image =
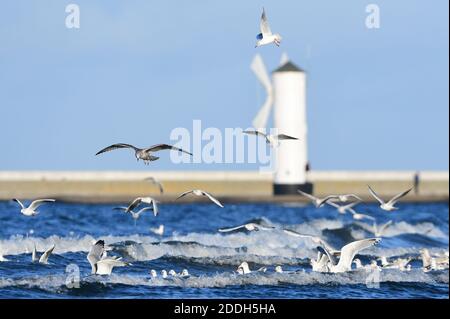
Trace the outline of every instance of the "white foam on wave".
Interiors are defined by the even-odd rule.
[[[300,239],[286,234],[279,229],[272,231],[263,231],[248,233],[233,233],[229,234],[211,233],[191,233],[184,235],[175,234],[166,238],[161,242],[157,237],[140,235],[120,236],[103,236],[96,238],[88,235],[80,237],[71,236],[67,237],[52,236],[45,238],[26,237],[19,235],[6,239],[0,240],[0,255],[5,256],[31,253],[34,242],[40,252],[55,244],[55,254],[62,254],[72,252],[88,252],[93,242],[99,239],[104,239],[107,245],[128,241],[135,242],[136,244],[128,243],[119,249],[133,259],[143,261],[156,259],[164,256],[175,257],[198,258],[210,263],[226,264],[232,261],[238,261],[247,256],[252,263],[269,264],[275,261],[280,263],[293,264],[304,258],[314,258],[316,254],[316,244],[308,239]],[[297,225],[289,225],[290,228],[302,233],[321,235],[324,229],[343,228],[342,221],[318,219]],[[403,222],[393,224],[389,229],[391,235],[397,235],[407,233],[421,233],[425,231],[436,236],[443,235],[442,231],[430,223],[424,223],[413,225]],[[407,254],[418,254],[420,247],[412,247],[384,248],[377,246],[361,251],[361,255],[385,256],[389,257]],[[367,236],[357,231],[353,235]],[[444,253],[444,249],[434,249],[439,253]]]
[[[197,288],[208,288],[217,287],[255,285],[267,285],[276,286],[289,284],[302,286],[313,285],[335,285],[366,284],[366,280],[369,274],[365,271],[352,271],[352,272],[333,274],[313,272],[283,273],[253,273],[245,275],[239,275],[235,273],[218,273],[211,275],[192,276],[188,278],[184,278],[174,277],[165,279],[161,278],[153,278],[151,279],[147,276],[138,276],[113,274],[108,277],[89,277],[81,279],[81,285],[95,285],[104,286],[111,285],[146,286],[167,286]],[[392,282],[422,283],[431,284],[449,284],[449,271],[432,272],[424,273],[421,269],[416,269],[409,272],[403,272],[396,270],[383,270],[380,275],[380,288],[383,289],[383,283]],[[57,274],[59,275],[35,276],[17,279],[5,278],[0,278],[0,288],[13,287],[18,286],[32,288],[36,287],[42,289],[50,291],[60,291],[66,288],[66,274]]]

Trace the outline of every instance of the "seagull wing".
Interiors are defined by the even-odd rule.
[[[358,213],[352,209],[349,209],[349,211],[353,214],[351,215],[355,215],[361,218],[369,219],[373,221],[375,221],[375,218],[371,216],[365,214],[359,213]]]
[[[114,267],[120,267],[128,265],[127,263],[121,260],[121,258],[115,258],[111,257],[113,258],[106,258],[101,260],[97,262],[97,269],[96,273],[100,275],[109,275],[111,274]]]
[[[241,226],[237,226],[229,228],[221,228],[217,230],[220,232],[229,232],[237,230],[245,227],[245,225],[239,225]]]
[[[149,177],[149,178],[144,179],[150,181],[151,183],[158,186],[159,188],[160,194],[163,194],[164,192],[164,190],[162,184],[157,180],[153,177]]]
[[[369,191],[372,196],[382,205],[384,204],[384,202],[375,192],[368,184]]]
[[[215,198],[210,194],[208,192],[202,191],[203,195],[207,196],[210,200],[220,207],[222,208],[224,207],[220,202],[220,201]]]
[[[41,256],[39,260],[39,263],[47,264],[48,263],[48,259],[49,257],[52,253],[55,247],[55,244],[53,244],[53,246],[46,250]]]
[[[87,258],[92,268],[92,272],[94,275],[97,271],[97,264],[101,259],[104,252],[104,245],[105,245],[103,240],[98,240],[91,248],[87,256]]]
[[[142,197],[137,197],[139,198],[134,199],[129,205],[126,209],[126,212],[129,212],[133,210],[142,202]]]
[[[141,209],[136,213],[138,215],[136,216],[140,216],[143,212],[150,210],[153,210],[153,207],[145,207]]]
[[[276,135],[275,138],[279,140],[298,140],[298,138],[283,134],[278,134],[280,135]]]
[[[391,220],[388,221],[388,222],[384,224],[380,227],[379,227],[378,231],[380,235],[383,234],[386,229],[391,225],[393,221]]]
[[[312,240],[315,243],[322,246],[328,250],[331,254],[334,254],[336,252],[334,248],[332,247],[325,241],[319,237],[317,236],[306,234],[302,234],[292,230],[288,229],[283,229],[283,231],[287,234],[297,237],[302,238],[308,238]]]
[[[310,194],[304,192],[300,190],[297,190],[298,193],[308,198],[313,201],[317,200],[318,198]]]
[[[352,208],[358,204],[360,203],[360,201],[356,201],[351,203],[350,203],[344,206],[344,209],[347,210]]]
[[[362,200],[360,197],[355,194],[347,194],[348,197],[352,197],[361,202]]]
[[[411,188],[403,192],[398,194],[395,196],[390,200],[389,200],[388,204],[390,204],[394,205],[399,199],[407,195],[413,188]]]
[[[370,247],[376,244],[381,241],[381,238],[371,238],[369,239],[365,239],[352,242],[344,246],[341,250],[341,255],[337,267],[345,269],[350,269],[353,260],[355,256],[358,252],[362,250]]]
[[[34,201],[30,204],[29,209],[34,210],[38,208],[40,206],[45,203],[51,202],[55,202],[55,200],[53,199],[39,199]]]
[[[156,200],[152,200],[152,205],[154,216],[157,216],[159,212],[158,207],[157,201]]]
[[[247,130],[242,132],[245,134],[259,136],[264,137],[267,141],[267,135],[262,132],[255,130]]]
[[[121,143],[117,143],[109,146],[101,150],[94,155],[96,155],[118,149],[123,148],[130,148],[136,151],[139,150],[138,148],[130,144]]]
[[[20,205],[23,210],[25,207],[21,201],[15,198],[12,200],[14,201]]]
[[[323,205],[323,204],[327,202],[331,199],[339,198],[339,196],[335,195],[329,195],[327,196],[321,200],[320,201],[317,206],[319,207]]]
[[[36,246],[34,243],[32,254],[32,262],[38,261],[37,260],[37,255]]]
[[[174,150],[182,152],[187,154],[192,155],[192,153],[186,151],[180,148],[178,148],[174,146],[166,144],[157,144],[145,149],[144,150],[144,151],[149,152],[156,152],[162,150]]]
[[[176,199],[177,200],[180,198],[185,196],[191,193],[193,193],[193,190],[191,190],[189,191],[183,192],[183,193],[179,195]]]
[[[263,9],[260,21],[260,31],[263,35],[267,36],[272,34],[268,21],[267,16],[266,16],[264,8]]]

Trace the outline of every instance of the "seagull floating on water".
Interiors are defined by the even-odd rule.
[[[26,216],[34,216],[38,214],[38,212],[36,210],[38,207],[45,203],[54,202],[56,201],[53,199],[39,199],[32,201],[29,207],[25,207],[21,201],[17,199],[14,198],[13,201],[14,201],[20,205],[21,209],[21,213]]]
[[[245,130],[247,131],[243,131],[243,133],[251,135],[261,136],[261,137],[265,138],[267,144],[271,146],[272,147],[279,144],[279,141],[284,140],[298,140],[298,138],[294,137],[284,134],[272,135],[263,133],[263,132],[256,130]]]
[[[150,274],[152,278],[156,278],[157,277],[157,273],[156,270],[152,269],[150,272]]]
[[[178,196],[176,199],[177,200],[180,198],[192,193],[193,194],[197,196],[205,196],[208,198],[218,206],[222,208],[224,207],[219,201],[210,194],[209,193],[199,189],[195,189],[193,190],[187,191]]]
[[[270,226],[264,226],[254,223],[248,223],[246,224],[229,228],[221,228],[217,230],[220,232],[229,232],[237,230],[244,229],[248,231],[270,230],[272,230],[276,227]]]
[[[165,193],[164,192],[163,186],[156,178],[152,177],[145,178],[146,181],[148,181],[153,184],[157,186],[158,186],[160,193],[161,194]]]
[[[133,210],[133,209],[137,207],[142,203],[149,204],[147,205],[152,205],[153,212],[154,216],[157,216],[159,212],[157,203],[159,203],[156,200],[151,197],[137,197],[132,201],[126,209],[125,212],[129,212]]]
[[[427,272],[433,270],[441,270],[449,268],[449,256],[447,252],[443,257],[441,256],[431,256],[431,255],[428,249],[425,248],[420,250],[423,267],[422,268],[424,272]]]
[[[171,145],[165,144],[158,144],[151,146],[147,148],[138,148],[130,144],[121,143],[117,143],[109,146],[99,151],[94,155],[97,155],[114,150],[124,148],[129,148],[134,150],[137,161],[143,160],[144,164],[148,165],[150,161],[155,161],[159,159],[159,157],[152,155],[152,153],[163,150],[174,150],[188,154],[192,156],[192,153],[186,151],[180,148]]]
[[[32,253],[32,262],[37,262],[41,264],[48,264],[48,259],[53,252],[53,251],[55,248],[55,244],[54,244],[49,248],[38,258],[37,255],[36,245],[34,243],[34,247]]]
[[[108,257],[105,248],[105,244],[103,240],[98,240],[91,248],[87,256],[87,258],[91,266],[91,273],[101,275],[110,275],[114,267],[119,267],[126,266],[131,264],[122,261],[122,257]]]
[[[274,43],[278,46],[280,45],[282,38],[280,34],[272,34],[265,12],[264,7],[263,9],[260,21],[260,33],[256,36],[257,40],[255,47],[257,47],[268,44],[273,43]]]
[[[387,202],[383,202],[385,201],[379,197],[372,188],[368,185],[369,191],[374,198],[380,203],[380,208],[386,211],[390,211],[397,210],[398,208],[394,206],[399,199],[407,195],[413,188],[411,188],[403,192],[398,194],[391,199]]]
[[[278,273],[283,273],[283,270],[281,266],[279,265],[275,267],[275,272]]]
[[[136,222],[139,218],[143,212],[154,209],[152,208],[154,207],[145,207],[136,212],[133,211],[128,209],[128,207],[115,207],[114,210],[120,210],[126,213],[132,214],[131,215],[134,220],[134,224],[136,227]]]
[[[409,271],[410,269],[410,265],[409,264],[412,260],[412,258],[399,258],[391,262],[387,260],[386,256],[381,256],[380,259],[382,267],[388,269],[398,269],[402,271]]]
[[[241,275],[246,274],[248,274],[254,272],[250,270],[248,263],[244,261],[238,267],[236,271]],[[266,267],[262,267],[255,271],[258,272],[266,272],[267,270],[267,268]]]

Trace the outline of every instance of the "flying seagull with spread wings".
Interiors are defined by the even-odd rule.
[[[155,161],[159,159],[159,157],[152,155],[152,153],[163,150],[173,150],[181,152],[188,154],[192,156],[192,153],[186,151],[180,148],[171,145],[165,144],[158,144],[151,146],[147,148],[138,148],[130,144],[118,143],[119,144],[114,144],[107,147],[94,154],[97,155],[114,150],[124,148],[134,149],[135,153],[136,161],[143,160],[144,164],[148,165],[150,161]]]
[[[160,181],[153,177],[149,177],[144,179],[147,181],[148,181],[153,184],[157,186],[158,186],[160,193],[161,194],[165,193],[164,192],[163,186],[161,182]]]
[[[205,196],[208,198],[218,206],[222,208],[224,207],[219,201],[210,194],[207,192],[199,189],[195,189],[193,190],[187,191],[179,195],[176,200],[189,194],[193,194],[197,196]]]
[[[134,199],[124,211],[127,213],[132,211],[142,203],[150,205],[152,205],[153,212],[154,216],[157,216],[159,212],[157,203],[159,203],[156,200],[151,197],[136,197],[138,198]]]
[[[122,257],[108,257],[105,248],[105,244],[103,240],[98,240],[91,248],[87,256],[87,258],[91,266],[91,273],[101,275],[110,275],[114,267],[120,267],[130,265],[122,260]]]
[[[368,248],[380,242],[382,238],[370,238],[352,242],[342,247],[340,254],[339,262],[336,262],[335,256],[329,250],[324,247],[320,246],[318,248],[319,251],[327,255],[328,259],[328,262],[326,266],[326,272],[337,273],[346,272],[351,270],[351,266],[354,258],[361,250]]]
[[[272,230],[276,228],[272,226],[263,226],[259,224],[253,223],[248,223],[246,224],[228,228],[221,228],[217,230],[220,232],[230,232],[239,230],[244,229],[248,231],[270,230]]]
[[[403,192],[398,194],[391,199],[387,202],[386,202],[378,196],[372,188],[368,185],[369,191],[374,198],[380,203],[380,208],[386,211],[389,211],[398,210],[398,207],[395,207],[396,202],[401,198],[407,195],[413,188],[411,188]]]
[[[243,133],[251,135],[254,135],[262,137],[265,139],[267,144],[273,147],[274,146],[278,145],[281,140],[298,140],[298,138],[294,137],[284,134],[272,135],[263,133],[263,132],[256,130],[245,130],[247,131],[243,131]]]
[[[271,43],[275,43],[278,47],[280,45],[282,38],[280,34],[273,34],[270,28],[266,14],[264,8],[263,9],[260,21],[260,32],[256,37],[257,41],[255,47],[260,47],[258,46],[266,45]]]
[[[314,207],[319,208],[321,207],[330,200],[333,199],[338,198],[338,196],[336,195],[331,195],[327,196],[324,198],[319,198],[312,195],[304,192],[300,190],[297,190],[299,194],[300,194],[306,197],[311,200],[311,202],[316,206]]]
[[[56,202],[55,201],[54,199],[39,199],[35,200],[27,207],[25,207],[23,203],[19,200],[17,199],[13,199],[13,201],[14,201],[20,205],[21,209],[21,213],[26,216],[34,216],[38,214],[38,212],[36,211],[38,207],[46,203],[52,202]]]
[[[139,219],[139,218],[143,212],[154,209],[152,208],[154,207],[147,206],[149,207],[145,207],[136,212],[135,212],[132,210],[128,210],[128,207],[116,207],[112,209],[116,210],[120,210],[126,213],[130,213],[130,214],[134,220],[134,225],[136,226],[137,219]]]

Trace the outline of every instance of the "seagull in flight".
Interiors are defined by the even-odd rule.
[[[114,150],[124,148],[129,148],[134,150],[137,161],[143,160],[144,164],[148,165],[150,161],[155,161],[159,159],[159,157],[152,155],[152,153],[163,150],[174,150],[188,154],[192,156],[192,153],[186,151],[180,148],[171,145],[165,144],[158,144],[145,148],[141,149],[134,146],[130,144],[121,143],[117,143],[109,146],[99,151],[94,155],[97,155]]]
[[[398,194],[391,199],[387,202],[383,201],[368,184],[369,191],[374,198],[380,203],[380,208],[386,211],[390,211],[397,210],[398,208],[394,206],[399,199],[407,195],[413,188],[411,188],[403,192]]]
[[[355,200],[360,202],[363,200],[360,197],[354,194],[343,194],[339,195],[329,195],[333,197],[333,198],[337,198],[341,203],[349,202],[351,198],[355,199]]]
[[[316,208],[320,208],[321,207],[331,199],[337,198],[337,195],[330,195],[322,199],[314,196],[310,194],[304,192],[300,190],[297,190],[299,194],[300,194],[310,199],[312,202],[316,207]]]
[[[320,246],[318,248],[319,251],[327,255],[328,259],[328,262],[326,266],[326,272],[337,273],[346,272],[351,270],[351,266],[354,258],[361,250],[368,248],[380,242],[382,238],[370,238],[352,242],[342,247],[340,254],[339,262],[336,262],[334,255],[330,251],[324,247]]]
[[[161,194],[165,193],[164,192],[163,186],[156,178],[152,177],[145,178],[146,181],[148,181],[153,184],[157,186],[158,186],[160,193]]]
[[[356,212],[356,211],[351,208],[349,210],[352,215],[353,219],[357,220],[368,219],[373,221],[374,222],[376,221],[374,217],[364,214]]]
[[[388,227],[392,224],[392,220],[389,220],[389,221],[382,225],[378,227],[378,226],[375,220],[374,222],[373,227],[373,232],[376,237],[382,237]]]
[[[55,244],[54,244],[49,248],[41,255],[39,259],[38,260],[36,246],[34,243],[34,246],[32,254],[32,262],[37,262],[41,264],[48,264],[48,259],[51,254],[52,254],[55,247]]]
[[[356,201],[348,204],[346,205],[340,205],[336,203],[331,201],[327,201],[326,203],[333,207],[335,207],[340,214],[346,214],[346,212],[351,210],[354,206],[360,203],[360,201]]]
[[[25,207],[21,201],[17,199],[14,198],[13,201],[14,201],[20,205],[21,209],[21,213],[26,216],[34,216],[38,214],[38,212],[36,210],[38,207],[45,203],[51,202],[55,202],[55,200],[53,199],[38,199],[33,201],[29,206],[30,207]]]
[[[193,194],[197,196],[205,196],[208,198],[218,206],[222,208],[224,207],[219,201],[210,194],[209,193],[199,189],[195,189],[193,190],[187,191],[178,196],[176,199],[177,200],[180,198],[192,193]]]
[[[256,130],[247,130],[242,132],[249,135],[253,135],[263,137],[266,141],[266,143],[272,147],[276,145],[278,145],[280,140],[298,140],[298,138],[294,137],[284,134],[272,135],[263,133],[263,132]]]
[[[145,207],[141,209],[137,212],[131,211],[133,210],[128,210],[128,207],[115,207],[114,210],[120,210],[125,212],[126,213],[130,213],[132,217],[134,220],[134,225],[136,226],[137,219],[139,219],[139,218],[143,212],[154,209],[152,208],[154,207]]]
[[[134,208],[138,207],[141,203],[146,203],[144,204],[152,205],[154,216],[157,216],[159,212],[157,203],[159,203],[156,200],[150,197],[138,197],[132,201],[126,209],[125,212],[132,212]]]
[[[278,46],[280,45],[282,38],[280,34],[272,34],[265,12],[264,7],[263,9],[260,21],[260,32],[256,37],[257,41],[255,47],[255,48],[264,45],[272,43],[274,43]]]
[[[122,257],[108,257],[105,248],[105,244],[103,240],[98,240],[91,248],[87,256],[87,258],[91,266],[91,273],[101,275],[110,275],[114,267],[120,267],[129,265],[131,264],[121,261]]]
[[[229,228],[221,228],[217,230],[220,232],[231,232],[237,230],[244,229],[248,231],[270,230],[271,230],[275,228],[276,227],[270,226],[264,226],[254,223],[248,223],[246,224],[237,226]]]

